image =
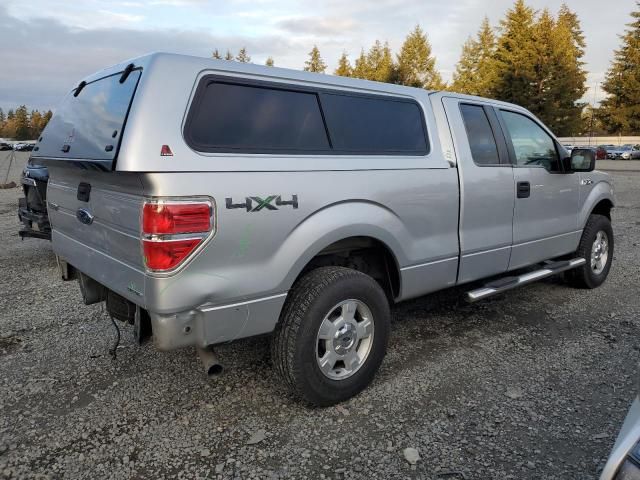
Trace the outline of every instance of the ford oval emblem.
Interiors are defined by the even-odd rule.
[[[86,225],[90,225],[93,221],[95,217],[87,210],[82,208],[77,210],[76,215],[77,219],[82,223]]]

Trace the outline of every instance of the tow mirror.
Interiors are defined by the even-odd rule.
[[[571,156],[565,159],[565,171],[569,173],[572,172],[589,172],[595,170],[596,158],[595,152],[591,149],[581,148],[576,148],[571,151]]]

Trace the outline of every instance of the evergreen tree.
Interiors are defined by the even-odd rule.
[[[274,61],[273,57],[270,56],[266,59],[265,64],[267,66],[274,66]]]
[[[608,96],[601,102],[598,115],[605,127],[610,133],[619,134],[637,134],[640,130],[640,2],[636,2],[636,11],[631,13],[632,20],[622,38],[622,45],[620,49],[615,51],[614,58],[604,80],[602,87]]]
[[[475,38],[470,38],[464,43],[462,53],[453,76],[453,82],[450,89],[456,92],[489,97],[496,81],[494,57],[496,45],[495,35],[486,16]]]
[[[309,72],[324,73],[326,69],[326,65],[324,62],[316,45],[314,45],[312,49],[309,53],[309,59],[305,61],[304,70]]]
[[[426,35],[418,24],[415,29],[407,36],[402,46],[401,51],[397,58],[398,63],[397,67],[398,83],[409,86],[437,90],[447,87],[435,67],[435,59],[432,55],[431,46]]]
[[[539,69],[549,76],[539,78],[538,92],[540,92],[538,99],[544,106],[539,107],[540,116],[545,122],[557,135],[564,136],[574,135],[584,129],[582,112],[586,104],[579,102],[587,90],[586,83],[587,74],[583,60],[585,44],[584,36],[577,16],[564,4],[560,10],[549,35],[549,53],[538,57],[542,59],[547,59],[550,63],[548,68]],[[538,23],[542,29],[543,36],[537,41],[544,46],[544,26],[547,22],[544,11]]]
[[[233,61],[234,59],[234,57],[232,53],[227,48],[227,51],[225,55],[224,59],[228,61]]]
[[[498,38],[495,57],[495,63],[497,79],[492,89],[491,96],[498,99],[528,107],[532,106],[535,91],[533,87],[536,75],[534,59],[537,55],[536,46],[534,42],[535,13],[533,9],[527,6],[523,0],[516,0],[514,6],[507,11],[506,18],[500,21],[501,34]]]
[[[6,118],[4,112],[2,108],[0,108],[0,123],[4,123],[4,122]]]
[[[9,109],[7,113],[7,120],[13,120],[15,115],[13,109]]]
[[[369,51],[367,55],[368,79],[381,82],[393,82],[395,75],[395,67],[390,48],[387,41],[383,46],[379,40],[376,40],[374,44]]]
[[[45,128],[51,119],[53,114],[51,110],[49,110],[43,115],[41,127],[41,132]]]
[[[235,60],[241,63],[250,63],[251,59],[251,57],[249,56],[245,47],[242,47],[239,52],[237,56],[236,55]]]
[[[221,59],[223,58],[221,54],[219,52],[217,48],[213,51],[212,56],[212,58],[217,59]]]
[[[16,109],[15,116],[15,138],[18,140],[25,140],[30,138],[29,124],[29,120],[26,106],[23,105]]]
[[[338,62],[338,65],[334,72],[335,75],[341,76],[348,77],[352,76],[353,69],[349,61],[347,52],[343,52]]]
[[[30,116],[29,128],[30,132],[30,138],[32,139],[37,138],[40,134],[43,128],[42,124],[43,120],[42,114],[37,110],[32,110]]]
[[[586,73],[583,60],[585,42],[578,18],[566,5],[562,6],[556,18],[546,8],[538,15],[522,0],[517,0],[501,23],[501,33],[497,41],[494,67],[496,76],[488,93],[495,98],[524,106],[536,115],[558,135],[571,135],[583,130],[582,110],[585,105],[578,102],[585,92]]]
[[[352,76],[356,78],[365,79],[370,78],[371,74],[371,69],[369,65],[367,56],[364,51],[364,49],[362,49],[359,57],[356,59],[354,67],[352,71]]]

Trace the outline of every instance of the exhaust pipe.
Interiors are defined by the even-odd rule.
[[[218,376],[223,371],[223,367],[219,361],[217,356],[211,347],[201,348],[203,347],[196,347],[197,352],[204,367],[206,373],[208,377]]]

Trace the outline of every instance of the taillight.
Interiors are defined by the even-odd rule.
[[[147,234],[171,234],[208,232],[211,228],[211,208],[209,203],[145,203],[143,209],[143,232]]]
[[[145,201],[142,210],[142,249],[145,264],[148,270],[159,272],[171,270],[183,263],[214,230],[214,212],[213,203],[209,200],[201,200],[161,199],[154,198]]]

